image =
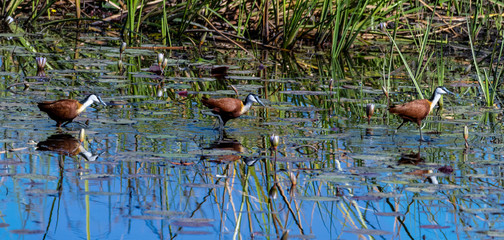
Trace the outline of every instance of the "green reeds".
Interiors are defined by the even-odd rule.
[[[339,57],[341,52],[349,49],[363,29],[369,26],[372,18],[377,18],[376,14],[378,13],[385,1],[356,1],[345,0],[337,3],[332,24],[333,29],[332,40],[331,54],[333,58]],[[368,6],[375,7],[369,12],[367,12]]]
[[[288,49],[292,48],[297,38],[299,33],[305,26],[305,24],[309,19],[312,14],[317,2],[315,1],[311,1],[297,0],[290,5],[292,6],[287,6],[284,0],[284,6],[283,39],[282,48]]]
[[[163,0],[162,2],[163,6],[163,15],[161,19],[161,27],[162,41],[163,45],[172,46],[171,41],[170,33],[167,16],[166,1],[167,0]]]
[[[5,17],[12,16],[14,12],[17,8],[23,1],[24,0],[12,0],[10,1],[2,1],[1,15],[2,16],[5,18]]]
[[[141,22],[142,14],[142,10],[144,5],[143,0],[142,1],[138,0],[126,0],[127,10],[128,11],[126,25],[128,32],[127,36],[129,36],[128,43],[128,44],[133,45],[132,38],[133,40],[136,36],[135,32],[136,33],[139,31]]]
[[[444,86],[445,75],[446,65],[445,56],[444,58],[443,50],[444,44],[440,44],[442,45],[436,50],[437,54],[436,61],[437,65],[436,69],[436,73],[437,83],[433,78],[431,86],[432,90],[433,90],[438,86]],[[444,104],[443,101],[443,96],[439,101],[438,105],[442,108]]]
[[[427,42],[429,41],[429,37],[431,29],[432,19],[432,15],[430,19],[424,32],[422,40],[418,50],[418,56],[413,64],[416,66],[416,70],[411,67],[408,63],[407,59],[402,53],[402,52],[396,41],[395,37],[391,37],[388,31],[383,31],[389,38],[393,45],[396,49],[399,56],[403,63],[405,68],[407,71],[408,75],[412,81],[421,99],[424,98],[420,87],[417,81],[422,78],[422,76],[426,69],[426,67],[432,58],[434,51],[429,55],[426,61],[424,61],[425,56],[428,48]]]
[[[494,105],[494,102],[497,96],[497,88],[499,85],[499,80],[502,76],[504,65],[500,65],[501,69],[490,70],[493,76],[493,81],[486,69],[483,69],[483,75],[481,71],[478,60],[477,61],[473,39],[476,35],[470,33],[476,33],[475,29],[477,24],[475,23],[477,20],[476,18],[471,26],[469,21],[467,21],[467,26],[470,31],[469,38],[470,45],[473,62],[476,72],[478,83],[485,99],[486,106],[489,107]],[[500,49],[498,52],[498,58],[499,60],[502,56],[504,48],[504,43],[501,43]],[[494,54],[496,53],[495,48],[491,55],[493,60]],[[504,39],[504,31],[501,31],[501,33]],[[492,69],[492,65],[490,65],[490,69]]]

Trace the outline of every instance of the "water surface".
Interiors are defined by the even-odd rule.
[[[117,67],[119,40],[106,37],[107,47],[85,44],[79,47],[79,59],[69,58],[70,48],[39,54],[28,53],[21,47],[2,46],[3,63],[1,75],[0,130],[3,134],[0,151],[0,236],[4,239],[194,239],[204,237],[210,239],[276,239],[287,231],[291,239],[349,239],[373,237],[383,239],[440,239],[502,237],[502,157],[501,111],[475,107],[472,93],[478,89],[471,75],[456,74],[461,67],[447,59],[447,68],[454,69],[446,78],[445,86],[458,95],[444,97],[444,108],[431,114],[424,122],[424,135],[430,142],[420,143],[417,127],[409,123],[393,134],[401,119],[386,112],[387,100],[381,90],[381,54],[375,53],[369,56],[353,55],[356,64],[340,78],[326,58],[303,53],[293,59],[273,52],[260,59],[232,51],[220,51],[206,60],[166,53],[170,61],[163,78],[146,71],[156,61],[157,53],[151,50],[127,49],[124,58],[126,70],[122,76]],[[200,97],[236,97],[229,84],[235,86],[241,100],[250,92],[260,95],[267,107],[256,105],[245,115],[228,123],[223,134],[213,128],[216,120],[200,102]],[[110,106],[91,106],[74,123],[60,129],[36,107],[36,102],[66,98],[82,99],[91,93],[99,94]],[[418,98],[404,71],[398,70],[392,80],[390,94],[393,104]],[[51,67],[46,69],[46,78],[36,78],[35,56],[46,56]],[[269,141],[270,134],[280,135],[280,142],[275,160]],[[229,66],[227,77],[221,78],[212,77],[211,68]],[[364,115],[366,103],[375,103],[376,110],[369,125]],[[462,134],[464,124],[470,128],[469,148],[465,148]],[[41,142],[60,146],[57,150],[42,151],[36,147]],[[420,85],[428,92],[434,84],[426,80]],[[81,143],[77,134],[82,127],[87,138]]]

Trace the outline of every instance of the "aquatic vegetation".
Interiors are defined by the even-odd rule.
[[[138,238],[161,239],[189,238],[202,235],[207,238],[289,238],[311,239],[397,237],[415,239],[443,236],[447,238],[490,238],[499,235],[504,227],[500,220],[503,184],[501,180],[502,144],[502,114],[499,97],[502,46],[501,15],[497,2],[426,2],[344,1],[299,1],[217,2],[125,1],[126,5],[113,6],[116,2],[108,1],[105,7],[87,1],[80,9],[50,2],[43,4],[9,1],[4,3],[3,14],[12,8],[12,16],[18,16],[0,37],[0,99],[0,130],[4,136],[0,141],[1,212],[0,235],[9,237],[61,239]],[[423,120],[422,130],[432,141],[419,144],[416,126],[405,126],[392,139],[391,134],[401,120],[386,111],[390,104],[420,99],[440,84],[457,93]],[[92,93],[100,94],[108,104],[106,110],[84,112],[74,119],[86,123],[86,134],[71,124],[56,130],[34,103],[47,99],[79,98]],[[215,131],[200,99],[244,96],[250,92],[256,93],[267,106],[250,109],[238,119],[228,122],[224,131]],[[45,78],[37,77],[36,61],[46,63]],[[491,108],[485,108],[488,99],[495,99]]]

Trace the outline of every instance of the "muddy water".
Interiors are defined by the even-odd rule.
[[[117,68],[119,46],[100,47],[86,45],[79,48],[80,59],[69,59],[70,49],[42,54],[27,53],[21,48],[3,46],[1,81],[0,131],[3,135],[0,151],[0,234],[1,238],[54,239],[140,239],[194,238],[223,239],[277,238],[287,232],[291,238],[348,239],[371,236],[384,239],[465,238],[502,237],[504,228],[500,220],[502,211],[502,156],[501,111],[474,106],[477,86],[470,75],[449,78],[444,85],[458,95],[444,97],[444,108],[427,117],[423,130],[427,143],[420,143],[417,127],[408,123],[394,135],[394,130],[402,121],[386,112],[387,101],[380,90],[380,80],[361,77],[377,75],[380,58],[361,58],[359,69],[368,69],[369,73],[358,75],[349,70],[344,78],[331,82],[331,73],[297,64],[285,66],[287,61],[277,61],[280,56],[270,52],[271,58],[257,59],[231,51],[200,61],[190,55],[183,58],[173,53],[163,78],[147,71],[155,61],[158,53],[150,50],[127,50],[124,57],[126,72],[121,76]],[[223,133],[214,129],[216,119],[200,101],[200,97],[236,97],[229,84],[235,86],[241,100],[249,93],[258,93],[267,107],[254,105],[248,113],[228,123]],[[99,94],[108,106],[93,105],[66,127],[58,129],[45,113],[39,111],[35,102],[65,98],[82,99],[91,93]],[[397,77],[389,91],[393,102],[401,103],[416,98],[412,84],[404,77]],[[44,78],[37,77],[34,56],[46,56],[50,65]],[[324,62],[307,55],[298,55],[298,61],[322,68]],[[226,65],[230,68],[225,79],[212,76],[212,67]],[[276,155],[270,149],[269,136],[274,133],[281,137]],[[367,103],[375,103],[376,111],[368,125],[364,108]],[[470,126],[469,148],[465,147],[462,135],[464,125]],[[85,141],[79,141],[79,129],[85,129]],[[118,39],[103,39],[111,44]],[[427,90],[432,84],[423,83]],[[16,59],[10,56],[16,50]]]

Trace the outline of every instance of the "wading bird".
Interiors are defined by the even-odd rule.
[[[224,125],[231,119],[237,118],[248,111],[254,103],[258,103],[265,106],[256,94],[249,94],[243,102],[241,100],[233,98],[225,98],[211,99],[203,97],[201,101],[206,107],[210,108],[213,114],[217,115],[220,121],[219,129],[223,129]]]
[[[92,94],[85,98],[82,102],[71,99],[65,99],[54,101],[46,101],[38,103],[38,108],[42,111],[47,113],[49,117],[57,122],[57,127],[61,127],[62,124],[65,123],[63,126],[71,122],[75,118],[89,106],[94,103],[100,103],[106,106],[106,105],[99,96]]]
[[[445,88],[445,87],[441,86],[436,88],[432,96],[429,100],[423,99],[416,100],[399,105],[392,106],[388,109],[391,114],[396,114],[404,120],[395,131],[396,133],[407,121],[417,123],[420,133],[420,141],[425,141],[422,136],[421,123],[427,116],[432,110],[440,99],[441,95],[449,93],[450,94],[454,94]]]

